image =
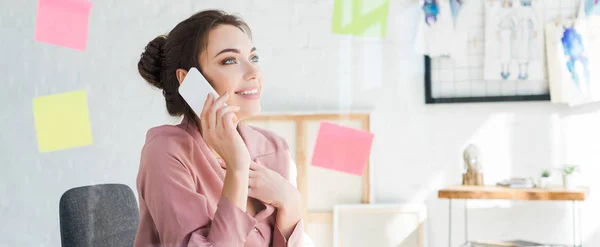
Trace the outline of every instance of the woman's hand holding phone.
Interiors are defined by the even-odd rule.
[[[202,130],[202,135],[207,144],[212,148],[222,157],[226,164],[228,171],[248,171],[251,161],[251,157],[243,140],[237,131],[237,119],[235,112],[239,111],[239,106],[225,105],[225,103],[230,96],[227,92],[215,100],[212,94],[208,95],[200,116],[200,122]]]

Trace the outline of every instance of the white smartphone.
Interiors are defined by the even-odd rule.
[[[213,99],[217,99],[219,95],[199,71],[196,67],[192,67],[188,72],[183,81],[178,89],[179,93],[196,114],[196,115],[200,116],[203,108],[204,103],[209,92],[213,94]]]

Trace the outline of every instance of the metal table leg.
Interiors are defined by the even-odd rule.
[[[577,246],[576,235],[576,225],[575,206],[576,202],[574,201],[572,201],[572,205],[573,221],[573,227],[572,231],[573,235],[573,246]]]
[[[574,200],[573,202],[572,200],[573,207],[572,205],[573,221],[573,246],[583,247],[582,231],[581,216],[580,208],[580,204],[579,202]]]
[[[580,244],[579,246],[582,247],[583,245],[582,230],[583,232],[582,224],[583,226],[581,219],[581,201],[578,201],[577,204],[577,210],[578,218],[579,230],[578,228]]]
[[[450,199],[448,200],[449,204],[449,218],[448,235],[448,241],[449,247],[452,247],[452,236],[451,238],[452,230],[452,199]]]
[[[469,201],[465,199],[464,206],[464,229],[465,239],[464,239],[466,244],[468,244],[469,240],[468,239],[468,212],[467,201]]]

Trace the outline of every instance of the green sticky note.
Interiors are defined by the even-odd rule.
[[[335,0],[332,24],[332,32],[339,34],[350,34],[356,36],[378,37],[383,38],[386,34],[387,19],[388,13],[389,0]]]
[[[86,93],[84,90],[76,91],[52,95],[44,96],[33,99],[33,113],[35,121],[35,126],[37,134],[39,152],[49,152],[64,149],[89,145],[92,144],[92,134]]]

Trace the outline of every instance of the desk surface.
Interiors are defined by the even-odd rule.
[[[584,201],[590,189],[582,187],[568,190],[560,187],[543,189],[539,188],[510,188],[498,186],[485,185],[483,186],[473,186],[453,185],[438,191],[438,198],[455,199],[493,199],[516,200],[553,200]]]

